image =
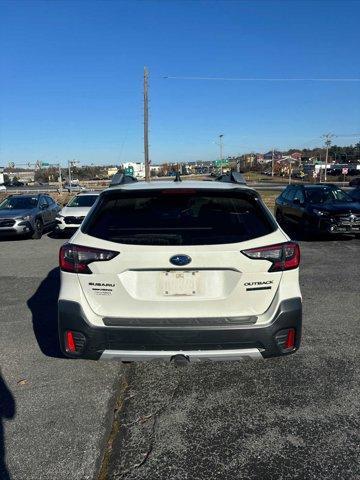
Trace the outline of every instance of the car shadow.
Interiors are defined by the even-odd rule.
[[[57,317],[57,307],[60,285],[60,277],[59,268],[54,268],[41,283],[37,290],[27,302],[27,304],[32,314],[33,329],[37,341],[42,353],[48,356],[58,358],[65,358],[61,352],[58,338]]]
[[[51,231],[47,234],[48,238],[60,240],[59,239],[67,240],[71,238],[74,233],[75,232],[69,233],[56,232],[54,229],[53,231]]]
[[[7,468],[6,464],[5,447],[5,437],[3,419],[14,419],[16,411],[16,407],[15,400],[11,392],[3,379],[0,370],[0,476],[1,480],[10,480],[10,475]]]
[[[3,242],[13,241],[20,242],[28,239],[27,238],[27,237],[16,235],[7,235],[5,236],[1,236],[0,239],[0,243]]]

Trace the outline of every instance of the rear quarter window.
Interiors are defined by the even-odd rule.
[[[139,192],[122,191],[108,192],[102,196],[92,215],[85,220],[81,231],[92,236],[117,243],[145,245],[201,245],[235,243],[267,235],[277,228],[271,217],[258,199],[251,194],[231,191],[197,190],[146,190]]]

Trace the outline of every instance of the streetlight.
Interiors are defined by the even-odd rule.
[[[215,142],[216,143],[219,145],[220,153],[220,173],[222,176],[223,170],[223,136],[225,135],[221,134],[219,136],[219,143]]]
[[[75,160],[70,161],[69,159],[68,164],[68,169],[69,183],[69,187],[71,191],[71,167],[74,166],[78,165],[80,163],[74,159]]]
[[[323,139],[324,137],[325,141],[326,150],[325,163],[324,182],[328,181],[327,180],[327,170],[328,158],[328,154],[329,148],[331,144],[331,138],[335,137],[334,136],[334,134],[328,133],[323,135],[322,136]],[[321,171],[321,166],[320,169]]]

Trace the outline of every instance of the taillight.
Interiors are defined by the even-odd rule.
[[[289,270],[297,268],[300,262],[300,249],[298,244],[294,242],[285,242],[285,243],[250,249],[241,252],[251,259],[258,260],[267,260],[273,263],[272,264],[268,271],[271,272]]]
[[[76,245],[68,243],[60,247],[59,258],[60,269],[66,272],[88,274],[92,273],[88,266],[90,263],[94,262],[107,261],[112,259],[120,253],[118,252]]]

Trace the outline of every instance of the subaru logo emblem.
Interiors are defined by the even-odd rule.
[[[190,263],[192,258],[187,255],[178,254],[180,255],[175,255],[170,258],[170,262],[174,265],[179,266],[184,266]]]

